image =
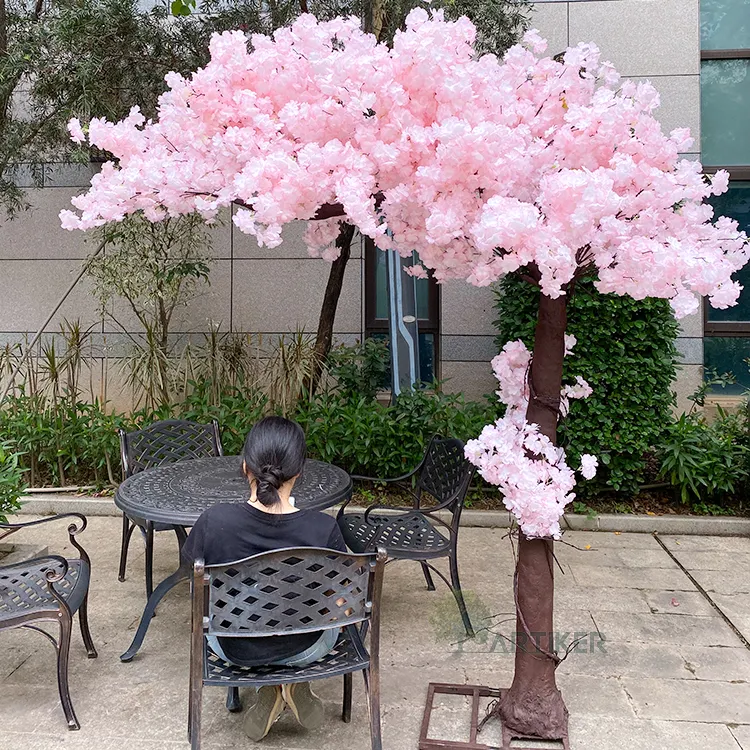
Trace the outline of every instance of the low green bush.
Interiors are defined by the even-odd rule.
[[[568,305],[568,332],[577,338],[574,353],[565,359],[564,380],[571,383],[578,374],[587,380],[594,392],[589,398],[571,401],[569,414],[560,424],[558,435],[560,444],[566,448],[571,466],[577,465],[581,454],[589,453],[600,457],[600,468],[594,481],[580,483],[576,493],[585,497],[605,487],[623,491],[635,491],[643,481],[647,450],[661,442],[673,420],[672,409],[675,402],[672,386],[676,373],[676,339],[678,328],[668,302],[661,299],[634,300],[630,297],[598,293],[591,278],[580,281]],[[509,275],[499,284],[496,300],[499,349],[510,340],[521,339],[531,349],[533,345],[539,290],[515,275]]]
[[[28,396],[22,393],[6,398],[0,411],[0,440],[9,445],[20,454],[19,467],[23,471],[25,480],[29,486],[102,484],[110,482],[119,474],[119,450],[116,430],[119,425],[128,426],[131,422],[122,415],[113,415],[102,409],[100,404],[68,399],[56,402],[39,394]]]
[[[402,475],[417,465],[432,434],[440,434],[466,440],[477,436],[483,427],[498,417],[496,404],[465,401],[461,395],[421,390],[401,393],[394,404],[385,406],[364,395],[358,397],[336,391],[320,395],[300,405],[295,416],[305,430],[311,456],[339,465],[350,473],[384,478]]]
[[[380,339],[370,338],[353,346],[340,346],[331,350],[327,362],[327,370],[330,377],[334,380],[336,388],[348,396],[363,397],[372,400],[387,381],[390,368],[390,357],[387,343]]]
[[[5,441],[0,443],[0,522],[7,523],[7,514],[12,513],[20,507],[19,499],[23,491],[25,484],[23,480],[23,470],[20,464],[21,456],[11,443]]]
[[[668,428],[667,435],[659,450],[661,458],[661,475],[679,490],[680,498],[683,503],[693,505],[715,501],[723,496],[732,496],[748,478],[748,461],[750,457],[746,419],[743,413],[730,414],[720,410],[717,419],[709,423],[700,413],[694,412],[682,415]]]
[[[215,418],[220,426],[222,445],[226,455],[237,455],[241,453],[245,438],[250,429],[267,411],[267,398],[259,392],[252,392],[238,388],[229,388],[222,394],[217,404],[213,401],[210,384],[206,383],[194,384],[188,396],[176,411],[176,416],[180,418],[206,424]],[[155,421],[152,414],[148,421]]]
[[[220,425],[223,447],[227,455],[240,454],[247,433],[255,422],[271,410],[267,398],[259,391],[227,386],[218,399],[210,383],[191,383],[182,403],[153,410],[143,409],[130,415],[107,413],[99,404],[65,400],[54,406],[44,397],[18,395],[8,398],[0,409],[0,441],[7,441],[13,451],[20,453],[18,468],[27,483],[33,486],[72,484],[80,485],[114,483],[120,476],[117,429],[135,430],[160,419],[181,418],[203,423],[216,419]],[[347,385],[300,399],[292,417],[298,420],[306,431],[310,455],[336,464],[353,473],[385,477],[402,474],[417,464],[432,434],[453,436],[466,440],[479,434],[484,425],[498,417],[496,404],[465,401],[461,395],[419,390],[402,394],[393,405],[382,405],[375,400],[371,387],[365,382],[366,394],[355,393],[353,379]]]

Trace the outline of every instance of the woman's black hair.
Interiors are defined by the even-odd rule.
[[[243,457],[246,469],[256,481],[256,490],[257,498],[264,506],[272,506],[280,501],[278,490],[285,482],[299,474],[302,470],[306,455],[306,441],[304,431],[296,422],[277,416],[270,416],[262,419],[253,426],[246,439],[243,450]]]

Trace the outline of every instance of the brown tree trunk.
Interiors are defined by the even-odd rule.
[[[345,223],[341,227],[340,232],[336,240],[336,246],[339,250],[339,256],[331,265],[329,276],[321,308],[315,344],[315,367],[311,383],[311,390],[315,391],[319,382],[326,359],[331,350],[335,318],[339,299],[341,294],[346,267],[351,254],[351,243],[353,239],[355,229],[353,225]]]
[[[528,539],[519,531],[519,554],[516,574],[517,606],[517,641],[513,684],[501,701],[500,711],[503,722],[514,736],[556,739],[566,735],[568,712],[555,681],[556,662],[552,655],[554,651],[553,616],[554,585],[553,566],[553,541],[549,539]],[[562,377],[567,296],[551,299],[541,294],[535,336],[535,342],[530,375],[530,399],[526,417],[528,422],[538,424],[541,432],[555,442]]]

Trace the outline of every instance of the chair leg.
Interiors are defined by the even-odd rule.
[[[476,635],[469,617],[459,579],[457,555],[455,548],[449,558],[450,574],[453,593],[468,637],[472,638]]]
[[[182,564],[181,550],[187,538],[187,536],[184,527],[179,526],[175,526],[174,529],[178,544],[178,566],[179,568]]]
[[[202,683],[197,691],[191,691],[189,714],[188,738],[191,743],[191,750],[200,750],[201,738]]]
[[[146,590],[147,600],[153,592],[153,559],[154,533],[153,522],[147,520],[145,534],[146,545],[145,556],[145,570]]]
[[[123,513],[123,522],[120,559],[118,579],[122,583],[125,579],[128,551],[130,541],[135,525],[131,523],[129,518]]]
[[[59,616],[60,634],[57,650],[57,672],[59,695],[69,730],[77,730],[81,728],[74,711],[69,691],[68,676],[68,665],[72,626],[72,617],[69,611],[61,609]]]
[[[191,675],[190,682],[189,710],[188,715],[188,739],[191,744],[191,750],[200,750],[201,738],[202,689],[203,687],[202,677],[199,673],[197,676]]]
[[[88,613],[87,609],[88,601],[88,591],[83,600],[78,611],[79,623],[84,644],[87,651],[88,658],[95,658],[98,656],[90,631],[88,621]]]
[[[364,670],[363,673],[368,699],[369,716],[370,720],[371,750],[382,750],[382,740],[380,714],[380,701],[379,688],[375,687],[379,684],[379,680],[369,680],[369,670]]]
[[[229,712],[237,713],[242,711],[242,703],[239,694],[239,689],[236,685],[228,688],[226,702],[226,707]]]
[[[434,591],[435,589],[434,581],[433,581],[431,573],[428,567],[425,563],[421,563],[422,568],[423,572],[426,582],[428,591]]]
[[[353,683],[353,675],[351,672],[344,675],[343,703],[342,714],[342,719],[346,724],[351,722],[352,705]]]

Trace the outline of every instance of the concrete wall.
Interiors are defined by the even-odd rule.
[[[263,334],[267,341],[300,328],[314,333],[328,275],[329,263],[309,256],[302,241],[303,224],[286,228],[283,245],[274,249],[262,248],[234,227],[227,214],[221,226],[212,230],[213,257],[209,284],[189,306],[177,310],[171,329],[176,337],[189,332],[194,340],[213,327]],[[83,260],[94,250],[96,242],[84,232],[61,230],[57,213],[70,205],[70,197],[83,191],[92,174],[87,170],[71,170],[66,185],[49,183],[28,193],[33,208],[13,221],[0,224],[0,268],[2,272],[2,293],[0,297],[0,343],[19,341],[39,328],[81,270]],[[93,342],[96,354],[115,358],[123,352],[129,334],[142,331],[137,319],[122,305],[113,311],[122,328],[100,312],[87,277],[82,278],[46,329],[57,333],[63,319],[79,319],[85,327],[94,326]],[[352,343],[363,336],[363,266],[360,242],[356,240],[353,246],[335,322],[336,342]],[[110,384],[109,394],[121,408],[127,406],[127,397]],[[110,379],[117,380],[116,367],[109,366]],[[96,368],[95,381],[101,381],[101,364]]]
[[[590,2],[555,2],[536,5],[531,22],[550,42],[550,54],[581,41],[595,41],[625,77],[650,79],[662,94],[662,106],[658,113],[666,129],[688,125],[699,143],[699,0],[601,0]],[[282,247],[263,250],[228,221],[214,233],[215,262],[210,289],[179,315],[173,330],[181,332],[205,332],[213,321],[224,328],[273,334],[289,332],[300,326],[314,333],[328,271],[326,262],[308,257],[301,240],[301,227],[288,228]],[[92,175],[88,167],[52,165],[45,167],[44,188],[30,192],[34,210],[9,223],[0,224],[0,265],[3,275],[0,303],[0,341],[18,339],[23,333],[36,330],[78,272],[83,258],[92,250],[83,233],[60,230],[57,213],[69,204],[70,196],[82,191]],[[471,398],[493,392],[496,386],[488,362],[495,355],[492,300],[490,289],[476,289],[461,281],[450,281],[441,288],[441,360],[439,370],[448,390],[461,391]],[[363,264],[359,244],[348,267],[335,327],[338,340],[350,342],[362,337],[363,328]],[[684,366],[677,387],[681,402],[701,382],[702,326],[698,318],[684,322],[679,344]],[[85,279],[79,284],[49,328],[57,330],[60,318],[80,318],[84,324],[99,321],[97,331],[111,346],[120,340],[110,323],[101,320]],[[138,331],[132,319],[127,327]]]

